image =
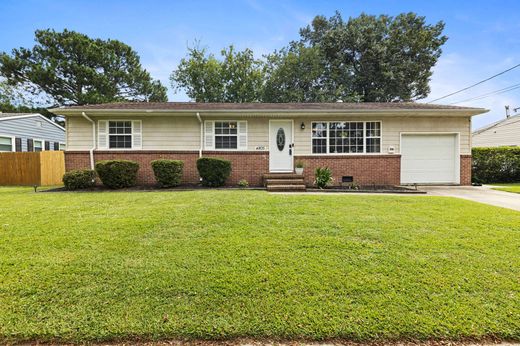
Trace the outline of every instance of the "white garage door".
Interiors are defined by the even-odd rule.
[[[423,183],[428,184],[460,183],[459,173],[458,144],[458,136],[455,134],[402,134],[401,139],[401,184]]]

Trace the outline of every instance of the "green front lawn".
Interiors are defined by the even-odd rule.
[[[498,186],[493,188],[494,190],[498,190],[503,191],[515,193],[520,193],[520,183],[509,183],[507,184],[491,184],[494,186]]]
[[[492,337],[520,340],[520,212],[450,198],[417,196],[303,195],[271,195],[261,191],[210,191],[176,192],[32,193],[30,188],[1,188],[0,196],[0,342],[31,340],[48,341],[91,341],[175,338],[229,338],[236,337],[370,340],[483,338]]]

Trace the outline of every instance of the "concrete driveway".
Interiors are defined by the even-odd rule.
[[[456,197],[482,203],[511,209],[520,211],[520,194],[506,192],[493,190],[488,186],[475,187],[471,186],[421,186],[419,189],[427,192],[428,195]]]

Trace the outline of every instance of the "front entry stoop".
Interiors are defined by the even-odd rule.
[[[274,192],[299,192],[306,191],[306,187],[305,185],[303,176],[298,174],[290,173],[271,173],[267,174],[264,174],[263,178],[267,191]]]

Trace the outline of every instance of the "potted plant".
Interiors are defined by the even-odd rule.
[[[303,162],[299,160],[300,161],[296,161],[295,166],[295,170],[296,174],[301,175],[303,174],[304,167],[304,163]]]

